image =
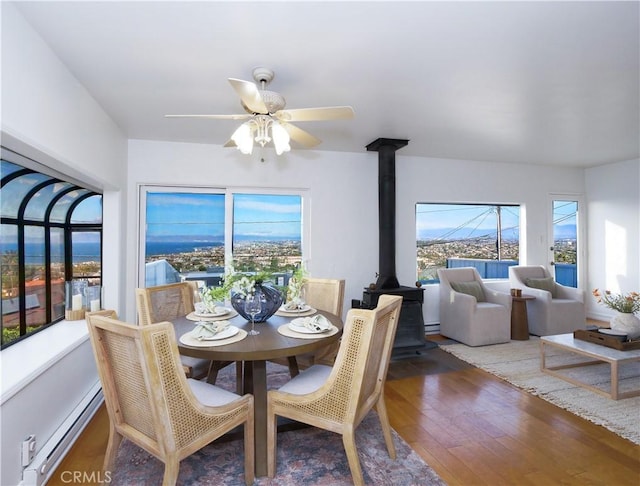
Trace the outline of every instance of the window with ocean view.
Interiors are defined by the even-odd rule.
[[[226,267],[232,263],[236,269],[249,272],[263,270],[274,272],[290,273],[302,260],[302,195],[283,193],[254,193],[217,189],[162,188],[150,186],[142,188],[143,209],[141,216],[143,232],[141,250],[144,267],[141,272],[145,287],[149,287],[187,280],[196,280],[208,285],[217,285]]]
[[[519,254],[520,207],[516,205],[418,203],[416,207],[417,275],[417,280],[423,283],[438,283],[437,269],[465,266],[476,267],[483,278],[508,278],[508,266],[519,264]]]
[[[42,167],[35,162],[3,147],[0,177],[0,213],[2,221],[0,237],[0,249],[2,261],[2,348],[12,344],[63,319],[65,315],[65,281],[82,280],[88,286],[101,285],[102,195],[75,183],[63,180],[63,175],[41,173]]]
[[[272,272],[291,273],[302,261],[301,233],[302,217],[302,204],[300,195],[233,194],[233,261],[237,270],[248,271],[266,270]]]

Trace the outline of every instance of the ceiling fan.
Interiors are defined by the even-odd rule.
[[[321,140],[289,122],[320,121],[354,118],[354,112],[351,106],[342,106],[294,109],[285,109],[286,102],[283,96],[276,92],[265,90],[276,74],[269,68],[259,67],[253,70],[253,77],[256,83],[233,78],[228,79],[233,88],[240,97],[241,103],[246,113],[242,114],[220,115],[211,114],[171,115],[164,115],[169,118],[189,117],[196,118],[247,120],[235,130],[225,147],[236,147],[244,154],[252,153],[254,141],[258,143],[263,147],[272,140],[276,151],[278,155],[291,149],[288,141],[292,140],[304,147],[310,148],[320,144]]]

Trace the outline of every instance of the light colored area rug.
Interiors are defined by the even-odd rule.
[[[337,434],[312,427],[279,433],[277,444],[277,469],[274,479],[263,477],[255,479],[254,486],[351,486],[353,482],[341,437]],[[356,430],[356,443],[366,485],[421,486],[445,486],[446,484],[438,475],[396,432],[392,430],[397,456],[396,460],[389,459],[378,418],[372,410]],[[181,461],[177,486],[244,486],[244,456],[243,441],[239,440],[215,441]],[[118,453],[110,485],[127,486],[157,486],[161,484],[164,467],[161,462],[129,441],[124,439]],[[288,368],[267,362],[267,388],[278,388],[289,380]],[[235,391],[235,366],[227,366],[218,375],[217,385],[230,391]]]
[[[473,365],[497,376],[512,384],[592,422],[603,426],[617,434],[640,445],[640,397],[613,400],[587,389],[575,385],[540,371],[540,347],[539,338],[532,336],[529,340],[477,347],[470,347],[463,344],[440,344],[442,349]],[[607,391],[610,384],[610,369],[608,364],[600,364],[563,370],[563,373]],[[624,363],[620,368],[620,392],[640,388],[640,363]],[[546,347],[547,367],[584,360],[587,358]]]

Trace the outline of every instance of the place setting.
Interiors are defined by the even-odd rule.
[[[227,320],[219,320],[217,321],[200,321],[196,322],[194,329],[182,335],[179,339],[181,343],[189,346],[200,347],[204,347],[221,346],[234,343],[243,340],[249,333],[233,325]]]
[[[234,309],[223,306],[211,306],[207,307],[203,302],[197,302],[194,304],[195,310],[187,315],[186,318],[193,321],[218,321],[231,319],[239,314]]]
[[[294,275],[291,278],[288,285],[286,302],[276,311],[276,315],[284,317],[303,316],[309,316],[314,314],[318,311],[306,303],[305,296],[304,277]]]
[[[317,339],[332,336],[338,332],[338,328],[332,324],[323,314],[318,314],[313,316],[301,317],[296,318],[285,324],[278,327],[278,332],[282,335],[289,337],[304,339]]]
[[[282,305],[275,314],[282,317],[305,316],[310,316],[316,313],[317,311],[316,309],[303,302],[301,303],[293,302],[289,302]]]

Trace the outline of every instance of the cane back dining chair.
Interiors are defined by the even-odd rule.
[[[169,322],[140,326],[132,325],[101,315],[92,315],[88,320],[89,334],[96,361],[110,423],[108,443],[104,461],[104,471],[113,471],[119,446],[123,438],[128,439],[163,462],[165,466],[162,485],[167,486],[176,484],[180,461],[237,426],[244,425],[244,451],[245,481],[247,485],[254,484],[254,401],[252,395],[240,396],[204,382],[186,378],[182,370],[173,325]]]
[[[118,319],[118,316],[116,311],[111,309],[107,309],[103,310],[99,310],[97,311],[87,312],[85,314],[85,318],[88,324],[90,322],[91,318],[95,316],[99,316],[108,317],[114,319]]]
[[[212,384],[216,383],[218,372],[222,369],[233,362],[227,361],[223,362],[221,361],[211,361],[209,367],[207,381]],[[194,304],[202,301],[200,290],[202,286],[207,285],[202,281],[191,280],[184,282],[189,285],[193,296],[193,300]],[[236,362],[236,373],[237,393],[241,393],[242,375],[242,362]]]
[[[345,279],[307,278],[304,287],[305,302],[313,308],[331,313],[342,318],[345,287]],[[297,365],[305,368],[315,364],[324,364],[332,366],[338,353],[340,342],[338,341],[312,354],[307,354],[296,356]]]
[[[194,311],[194,288],[189,282],[180,282],[151,287],[136,289],[136,302],[139,324],[147,325],[164,321],[170,321]],[[200,379],[208,375],[212,361],[188,356],[180,356],[187,377]]]
[[[389,455],[394,460],[396,454],[384,399],[384,387],[402,300],[402,296],[381,295],[374,310],[350,309],[347,315],[340,347],[334,366],[314,365],[302,372],[278,390],[268,391],[267,427],[268,476],[273,477],[276,470],[276,429],[278,416],[285,417],[323,429],[341,434],[353,480],[357,486],[364,483],[355,442],[355,430],[372,408],[376,409]],[[295,456],[295,451],[290,451],[289,457]]]
[[[172,320],[178,317],[185,316],[194,310],[194,303],[198,298],[198,288],[196,282],[187,281],[152,287],[136,289],[136,300],[139,322],[142,325]],[[214,361],[186,356],[180,356],[187,377],[200,379],[206,376],[209,383],[215,384],[219,370],[233,362]],[[240,393],[242,380],[242,363],[236,362],[236,380],[238,393]]]

